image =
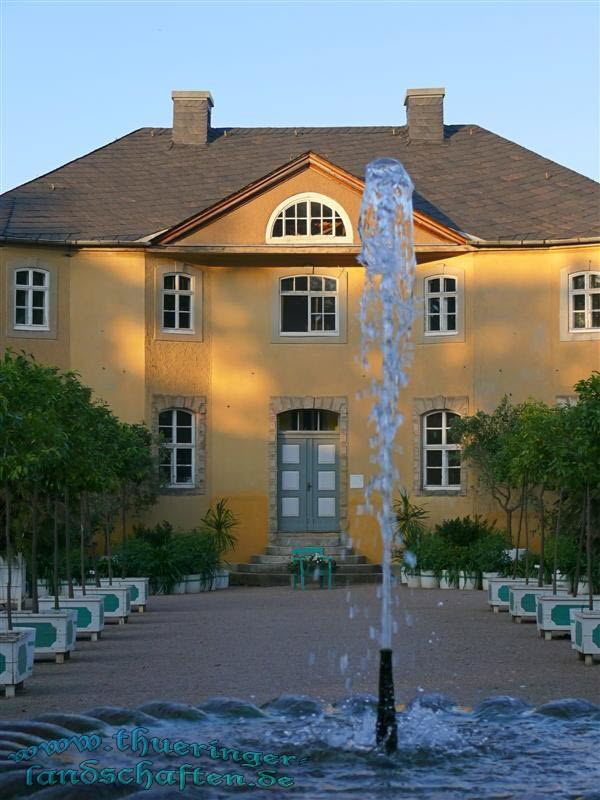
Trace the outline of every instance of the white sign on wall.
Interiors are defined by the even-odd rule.
[[[360,474],[350,474],[350,489],[364,489],[364,475]]]

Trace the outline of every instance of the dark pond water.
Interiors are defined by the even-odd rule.
[[[580,700],[558,700],[536,708],[509,697],[490,698],[468,713],[457,709],[449,698],[426,694],[398,714],[399,752],[389,757],[374,750],[374,698],[357,695],[330,707],[308,697],[283,696],[259,708],[244,701],[216,697],[196,707],[163,702],[149,703],[136,710],[100,706],[84,714],[46,714],[33,721],[0,722],[0,799],[34,797],[38,800],[81,800],[111,798],[227,798],[231,797],[324,799],[423,798],[450,800],[559,800],[563,798],[600,800],[600,708]]]

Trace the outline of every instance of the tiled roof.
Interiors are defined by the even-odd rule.
[[[140,239],[172,226],[246,186],[307,151],[315,152],[360,179],[368,161],[385,155],[401,160],[415,181],[415,207],[444,225],[482,239],[556,239],[600,236],[600,198],[596,182],[475,125],[445,126],[445,142],[437,144],[410,143],[405,127],[212,129],[208,146],[172,144],[170,128],[141,128],[56,170],[0,196],[0,235],[13,239],[128,241]]]

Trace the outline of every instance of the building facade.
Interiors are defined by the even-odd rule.
[[[409,384],[402,393],[398,464],[403,486],[431,511],[431,520],[471,513],[497,513],[466,468],[447,430],[453,417],[493,409],[505,393],[516,403],[531,396],[553,404],[573,395],[573,383],[600,368],[600,240],[597,184],[474,125],[443,125],[443,89],[407,92],[407,125],[396,128],[284,129],[211,128],[212,97],[206,92],[175,92],[173,129],[143,129],[2,196],[2,346],[33,353],[41,361],[74,370],[127,422],[144,421],[167,442],[161,466],[166,488],[147,519],[193,528],[211,503],[225,496],[240,519],[239,542],[232,560],[244,561],[281,535],[341,533],[365,556],[376,561],[381,553],[374,520],[364,512],[364,486],[373,468],[369,450],[369,398],[361,396],[371,380],[361,367],[359,309],[364,273],[359,263],[358,219],[365,165],[373,158],[390,155],[403,161],[415,183],[416,302],[418,311],[413,333],[414,355]]]

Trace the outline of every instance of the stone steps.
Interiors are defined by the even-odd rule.
[[[267,548],[267,554],[260,554],[252,555],[250,559],[250,563],[275,564],[283,564],[287,565],[290,559],[290,548],[287,548],[286,553],[274,554],[268,552],[271,548]],[[326,547],[326,555],[330,555],[338,562],[342,562],[345,564],[365,564],[367,561],[365,556],[353,554],[349,548],[344,548],[345,552],[340,554],[328,552]]]
[[[254,563],[240,564],[232,565],[232,569],[237,573],[253,573],[257,574],[261,573],[282,574],[289,575],[290,574],[287,568],[287,563],[279,563],[275,564],[267,563]],[[369,563],[355,564],[337,563],[337,568],[334,575],[347,574],[358,574],[381,573],[381,566]]]
[[[288,565],[291,558],[291,549],[298,547],[323,547],[325,554],[335,559],[337,567],[333,578],[335,587],[352,583],[377,583],[381,581],[381,566],[368,562],[365,556],[355,553],[352,548],[342,544],[339,533],[329,532],[321,534],[308,533],[292,534],[277,534],[272,536],[264,553],[251,555],[249,563],[232,565],[230,569],[230,584],[235,585],[260,586],[281,586],[290,585],[292,575],[288,572]]]
[[[322,545],[324,549],[325,554],[333,557],[336,559],[351,555],[353,554],[352,548],[339,545],[335,546]],[[274,545],[269,545],[265,551],[265,555],[276,556],[282,556],[289,560],[292,546]],[[293,545],[296,546],[319,546],[317,545]]]

